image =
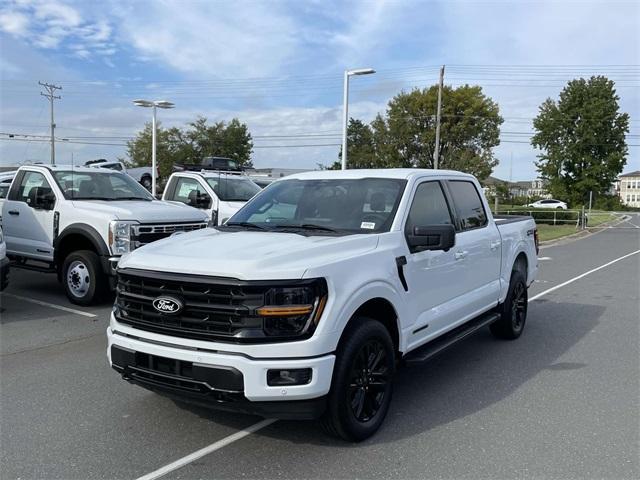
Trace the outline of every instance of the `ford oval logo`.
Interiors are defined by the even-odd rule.
[[[153,300],[152,304],[155,309],[159,312],[167,314],[176,314],[180,312],[183,308],[183,303],[178,299],[173,297],[165,296],[160,296]]]

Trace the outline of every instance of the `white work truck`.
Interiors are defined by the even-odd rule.
[[[114,283],[115,268],[121,256],[141,246],[175,233],[205,228],[208,221],[204,213],[192,208],[156,200],[139,184],[126,174],[106,169],[82,167],[33,165],[21,167],[16,173],[2,208],[2,226],[8,254],[15,267],[47,272],[57,273],[71,302],[85,306],[99,299]]]
[[[152,186],[152,167],[139,167],[127,168],[121,161],[108,161],[104,158],[85,162],[85,166],[96,168],[104,168],[125,173],[133,178],[148,190],[151,190]],[[159,171],[158,173],[157,177],[159,177]]]
[[[260,187],[246,176],[238,173],[211,171],[203,170],[199,172],[185,171],[173,173],[170,177],[164,190],[162,199],[166,201],[177,202],[205,211],[212,225],[221,225],[239,210],[248,200],[261,191]]]
[[[328,431],[354,442],[369,437],[379,428],[390,406],[394,370],[402,362],[421,362],[487,324],[496,337],[515,340],[523,332],[527,311],[527,288],[533,283],[538,269],[536,224],[531,217],[503,217],[494,219],[477,180],[470,175],[452,171],[409,169],[306,172],[276,181],[253,198],[223,226],[166,239],[122,257],[118,270],[117,296],[107,333],[109,363],[128,381],[180,401],[277,418],[304,419],[320,417]]]

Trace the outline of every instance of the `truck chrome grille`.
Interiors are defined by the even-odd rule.
[[[187,232],[201,229],[207,227],[207,224],[202,222],[196,222],[192,223],[158,224],[150,224],[134,225],[132,228],[133,242],[134,248],[138,248],[149,243],[165,238],[177,232]]]
[[[264,282],[257,284],[224,278],[193,276],[128,269],[118,271],[114,313],[117,321],[139,329],[167,335],[194,339],[239,342],[264,341],[263,318],[257,315],[255,310],[264,304],[265,293],[270,289],[273,282]],[[183,304],[182,310],[176,314],[160,313],[153,305],[153,300],[161,296],[169,296],[180,300]]]

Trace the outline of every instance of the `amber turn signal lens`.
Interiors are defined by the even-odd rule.
[[[261,307],[257,309],[257,314],[261,316],[274,317],[303,316],[311,313],[313,309],[313,305],[290,305],[288,306],[269,306]]]

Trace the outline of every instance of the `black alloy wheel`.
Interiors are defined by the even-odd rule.
[[[366,422],[372,419],[378,412],[383,404],[390,378],[387,366],[387,353],[379,340],[371,339],[362,346],[353,363],[351,374],[351,382],[349,386],[349,402],[354,417],[361,422]]]

